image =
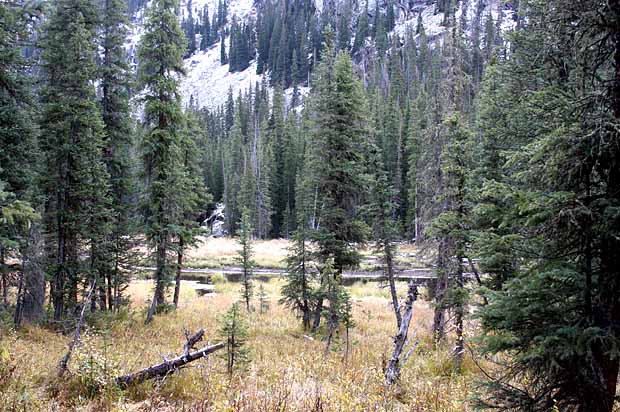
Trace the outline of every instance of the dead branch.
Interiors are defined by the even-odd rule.
[[[79,319],[76,327],[73,339],[69,345],[68,350],[64,357],[60,360],[59,364],[58,377],[62,377],[67,368],[70,358],[74,349],[79,342],[81,337],[81,329],[83,325],[85,312],[87,305],[90,301],[91,297],[96,285],[96,281],[93,279],[90,289],[86,298],[82,303],[82,306]]]
[[[200,329],[193,335],[189,336],[189,331],[185,330],[186,343],[184,346],[184,356],[188,356],[190,352],[198,342],[200,342],[203,338],[204,334],[204,330]]]

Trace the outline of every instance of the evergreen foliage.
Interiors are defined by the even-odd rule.
[[[329,41],[330,32],[327,31],[328,44],[320,70],[315,93],[315,110],[314,149],[321,154],[323,161],[314,165],[318,181],[318,193],[321,198],[322,208],[320,212],[321,226],[312,235],[317,244],[317,252],[323,261],[333,257],[336,273],[340,276],[345,266],[355,266],[360,258],[351,243],[364,242],[369,231],[359,215],[359,195],[364,189],[363,157],[367,140],[365,120],[365,100],[361,89],[361,85],[355,76],[350,58],[346,51],[334,56]]]
[[[244,206],[242,213],[239,236],[239,244],[241,247],[237,261],[241,266],[243,271],[242,276],[242,285],[241,296],[247,312],[252,311],[251,300],[253,296],[253,287],[252,276],[253,268],[255,264],[252,259],[253,254],[252,245],[252,230],[248,208]]]
[[[512,46],[485,79],[483,128],[484,144],[483,170],[489,170],[489,178],[482,183],[480,215],[491,237],[480,249],[502,289],[486,293],[490,303],[481,311],[484,351],[490,354],[510,354],[504,378],[488,382],[489,391],[480,403],[493,409],[541,411],[555,407],[561,410],[613,411],[614,407],[619,364],[616,352],[619,334],[616,327],[618,310],[618,199],[620,175],[616,125],[620,116],[620,48],[617,25],[607,24],[620,16],[620,8],[617,2],[602,3],[554,1],[548,2],[520,1],[518,28],[512,37]],[[489,122],[490,113],[497,113],[498,123]],[[499,250],[498,261],[489,260]]]
[[[111,219],[111,229],[103,251],[104,260],[99,269],[99,298],[102,309],[118,310],[123,301],[123,292],[129,280],[129,266],[133,263],[134,257],[130,252],[136,243],[136,235],[139,229],[135,223],[135,207],[134,194],[137,189],[137,183],[135,177],[135,162],[132,157],[134,129],[129,102],[129,90],[131,86],[131,75],[123,45],[128,34],[125,3],[119,0],[106,0],[104,7],[104,17],[102,22],[103,36],[103,60],[101,66],[101,108],[104,125],[104,160],[109,177],[109,186],[112,210]]]
[[[33,24],[41,12],[40,8],[20,5],[11,5],[2,3],[0,7],[0,90],[0,167],[0,270],[2,293],[2,307],[8,307],[9,269],[7,260],[12,254],[28,260],[27,250],[32,241],[29,228],[31,223],[40,219],[39,214],[35,212],[39,202],[39,191],[37,181],[40,169],[38,163],[41,159],[37,141],[37,131],[33,124],[35,112],[33,106],[32,81],[27,74],[31,63],[19,51],[28,45],[25,39],[29,39],[33,32]],[[39,320],[42,316],[43,296],[36,302],[37,312],[27,311],[29,320]]]
[[[226,344],[226,350],[225,357],[227,368],[227,372],[231,377],[235,370],[242,370],[246,367],[250,360],[248,347],[246,347],[248,336],[248,328],[247,321],[240,310],[239,303],[234,303],[224,316],[220,319],[219,332],[220,338],[224,340]]]
[[[184,75],[183,58],[186,41],[177,19],[178,3],[174,0],[158,0],[153,2],[147,13],[145,32],[140,44],[138,54],[140,61],[138,71],[140,84],[146,91],[144,98],[144,133],[142,141],[144,175],[147,183],[143,206],[146,219],[145,232],[156,264],[154,296],[147,320],[152,319],[153,312],[160,306],[165,304],[165,293],[172,279],[175,266],[172,257],[174,236],[179,236],[179,224],[183,214],[179,204],[183,197],[192,194],[185,185],[182,147],[185,130],[185,119],[181,106],[178,75]]]
[[[54,319],[58,320],[77,304],[79,286],[82,280],[96,277],[104,261],[104,248],[111,229],[110,218],[112,211],[110,203],[109,178],[103,159],[104,137],[104,127],[94,85],[98,70],[95,59],[97,49],[96,34],[97,11],[93,3],[88,0],[63,0],[58,2],[56,9],[46,25],[43,42],[43,65],[45,72],[44,105],[41,126],[46,132],[41,134],[40,146],[45,155],[43,179],[43,189],[48,201],[45,213],[46,231],[50,240],[48,247],[49,270],[53,275],[52,291],[54,310]],[[84,253],[88,255],[87,261],[79,257]]]

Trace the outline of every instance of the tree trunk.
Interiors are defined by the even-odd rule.
[[[401,355],[407,341],[408,331],[413,314],[413,305],[417,297],[417,287],[413,280],[409,282],[408,289],[407,298],[405,302],[405,309],[401,323],[397,334],[394,338],[394,347],[393,352],[386,369],[386,384],[391,385],[397,382],[400,376],[400,361]]]
[[[24,273],[22,269],[19,276],[18,289],[16,299],[16,307],[14,315],[14,323],[16,327],[19,327],[21,323],[23,307],[23,303]]]
[[[182,236],[179,239],[179,246],[178,244],[179,249],[177,253],[177,263],[175,283],[175,287],[173,301],[174,307],[177,308],[179,299],[181,283],[181,276],[183,261],[184,246],[184,242]]]
[[[41,321],[45,314],[45,273],[43,269],[43,243],[41,233],[41,229],[38,224],[33,223],[29,231],[28,243],[22,253],[23,285],[21,293],[20,306],[16,312],[16,325],[21,324],[23,320],[28,323],[36,323]]]
[[[611,36],[613,46],[613,78],[609,87],[610,103],[615,123],[609,130],[607,164],[599,165],[601,174],[606,175],[606,196],[610,204],[618,204],[620,200],[620,167],[618,143],[620,139],[616,124],[620,121],[620,0],[608,0],[607,4],[609,9],[606,14],[608,25],[605,29]],[[605,222],[611,225],[609,231],[605,233],[601,242],[601,257],[599,281],[601,291],[592,303],[596,313],[594,320],[596,325],[605,329],[612,325],[617,325],[610,328],[616,339],[618,338],[618,324],[620,324],[620,301],[618,297],[620,293],[620,240],[617,235],[618,223]],[[603,396],[596,396],[589,408],[593,411],[611,412],[614,408],[620,363],[620,359],[611,353],[598,342],[593,349],[593,357],[595,362],[600,370],[601,386],[605,388]],[[605,166],[609,167],[605,174]]]
[[[457,373],[460,373],[461,369],[464,352],[464,338],[463,334],[464,330],[463,320],[464,316],[464,302],[460,301],[456,303],[455,312],[456,340],[454,350],[454,368]],[[456,257],[459,259],[458,266],[458,270],[456,276],[456,286],[460,292],[464,287],[463,270],[461,262],[462,262],[462,257]]]
[[[315,333],[318,329],[320,325],[321,320],[321,316],[323,309],[323,299],[318,299],[317,302],[315,310],[314,310],[312,327],[311,331]]]
[[[449,277],[447,264],[448,260],[446,255],[447,251],[446,240],[441,240],[439,245],[438,256],[438,264],[434,298],[434,304],[435,304],[432,330],[435,342],[438,342],[444,339],[445,335],[445,296],[448,286],[448,277]]]
[[[145,324],[147,324],[151,322],[155,313],[157,305],[158,305],[157,297],[157,293],[155,291],[154,294],[151,304],[147,313],[147,318],[146,316]]]
[[[155,287],[153,300],[146,319],[146,323],[150,323],[157,309],[157,306],[165,303],[166,278],[167,242],[167,234],[163,233],[164,238],[159,240],[156,247],[157,265],[155,275]]]
[[[397,329],[400,327],[402,320],[395,282],[394,273],[394,268],[392,248],[388,240],[385,240],[384,249],[387,277],[389,285],[393,308],[395,315],[397,325]]]
[[[0,247],[0,273],[1,277],[2,297],[2,302],[4,307],[8,307],[8,281],[5,263],[5,249],[2,247]]]

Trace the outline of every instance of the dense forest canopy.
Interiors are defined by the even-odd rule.
[[[409,1],[389,0],[372,2],[292,0],[256,1],[246,17],[233,14],[228,0],[197,10],[191,1],[58,0],[47,2],[0,2],[0,266],[3,322],[19,327],[28,324],[59,325],[82,311],[118,313],[130,303],[127,288],[140,266],[153,266],[155,287],[146,315],[147,322],[178,306],[185,255],[210,228],[202,225],[219,203],[223,211],[223,234],[240,237],[244,306],[230,309],[223,330],[230,342],[239,332],[245,344],[247,331],[235,329],[242,309],[251,312],[254,239],[290,239],[286,278],[280,302],[299,316],[305,333],[322,333],[329,349],[340,330],[353,329],[351,296],[343,281],[344,271],[359,267],[361,248],[371,244],[388,282],[397,330],[406,333],[417,292],[409,288],[406,301],[399,302],[394,271],[395,249],[400,242],[413,242],[433,257],[433,276],[427,287],[432,310],[432,336],[436,343],[452,340],[454,373],[460,373],[468,349],[495,364],[469,404],[483,409],[513,411],[611,411],[617,409],[620,328],[620,0]],[[181,92],[188,60],[217,49],[219,61],[231,74],[251,71],[264,79],[235,94],[231,87],[222,106],[210,107]],[[135,52],[127,44],[137,14],[142,28]],[[241,343],[228,346],[228,371],[232,376],[236,351],[245,357]],[[440,16],[441,31],[427,35],[426,16]],[[392,380],[399,378],[400,351],[391,361]],[[475,322],[477,339],[466,340],[468,320]],[[172,303],[166,292],[174,285]]]

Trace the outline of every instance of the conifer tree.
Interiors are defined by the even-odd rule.
[[[254,261],[252,259],[253,254],[252,245],[252,230],[249,211],[248,207],[244,207],[242,212],[240,225],[239,238],[239,243],[241,249],[237,258],[238,263],[242,266],[242,298],[247,312],[251,312],[251,300],[253,295],[252,274],[254,265]]]
[[[335,60],[329,54],[332,49],[328,45],[316,93],[316,143],[315,148],[324,160],[318,166],[319,193],[322,197],[323,207],[321,211],[321,228],[313,235],[318,245],[318,252],[322,260],[333,258],[335,270],[339,277],[345,266],[355,266],[360,258],[350,243],[364,241],[367,234],[367,228],[358,216],[357,201],[359,194],[363,189],[363,153],[367,138],[365,126],[365,103],[360,84],[353,72],[352,64],[348,53],[341,52]]]
[[[401,320],[401,313],[397,293],[395,279],[395,244],[399,231],[399,223],[395,216],[394,190],[390,184],[385,170],[380,158],[380,153],[371,154],[374,175],[372,191],[373,195],[371,211],[374,217],[373,222],[373,238],[376,242],[376,251],[382,258],[384,276],[387,281],[390,292],[392,306],[395,314],[397,328],[400,328]]]
[[[228,64],[228,56],[226,50],[225,40],[225,36],[222,32],[220,43],[220,64],[223,65]]]
[[[467,295],[464,285],[464,272],[463,261],[466,256],[466,248],[469,238],[469,218],[466,189],[467,177],[466,170],[468,162],[465,156],[469,136],[462,124],[462,120],[455,114],[448,118],[444,123],[443,129],[447,140],[442,156],[442,165],[444,185],[442,199],[443,206],[440,214],[433,221],[429,231],[439,244],[437,268],[439,283],[436,287],[435,304],[435,315],[433,329],[436,339],[442,339],[445,333],[443,329],[445,324],[443,312],[448,309],[452,309],[454,313],[456,340],[454,348],[454,366],[456,371],[460,372],[464,350],[464,336],[463,325]]]
[[[202,15],[202,23],[200,31],[201,36],[200,49],[202,51],[206,50],[212,43],[211,38],[212,40],[211,33],[211,23],[209,17],[209,10],[207,5],[205,5]]]
[[[386,32],[390,32],[394,29],[395,25],[396,18],[394,10],[394,5],[392,1],[393,0],[387,0],[386,9]]]
[[[53,273],[52,290],[55,321],[60,319],[69,308],[76,305],[80,281],[95,277],[103,252],[99,247],[109,233],[109,198],[108,177],[103,160],[103,148],[104,126],[95,93],[94,82],[97,78],[96,55],[96,34],[97,11],[90,0],[61,0],[58,4],[46,27],[42,44],[45,76],[45,88],[43,94],[44,111],[40,127],[46,131],[41,136],[41,147],[45,154],[44,191],[50,202],[45,215],[46,229],[50,237],[49,260],[54,263],[51,269]],[[84,251],[89,256],[86,261],[80,258]],[[88,250],[82,249],[86,243]]]
[[[284,99],[282,87],[276,86],[273,96],[273,103],[270,117],[267,126],[267,130],[270,148],[270,153],[273,157],[268,160],[270,164],[271,170],[269,181],[270,185],[270,197],[273,210],[271,214],[271,221],[272,233],[274,237],[279,237],[283,234],[284,218],[284,214],[287,204],[287,198],[285,168],[285,152],[287,143],[285,139]]]
[[[262,283],[259,287],[258,295],[259,303],[259,313],[263,314],[269,311],[270,307],[269,297],[265,291],[263,284]]]
[[[0,50],[0,116],[0,207],[0,285],[2,289],[2,304],[5,308],[8,304],[8,276],[7,257],[14,253],[21,261],[31,263],[22,265],[17,298],[17,306],[14,318],[17,326],[23,320],[30,322],[38,322],[43,317],[45,286],[41,255],[40,224],[36,223],[41,217],[34,210],[39,208],[39,191],[36,184],[39,170],[40,155],[36,139],[36,130],[33,126],[34,120],[33,97],[31,93],[32,84],[27,74],[31,62],[24,58],[22,51],[33,32],[31,24],[35,22],[41,10],[37,7],[32,7],[24,5],[3,3],[0,7]]]
[[[185,123],[179,92],[179,75],[184,75],[183,62],[186,40],[179,26],[176,15],[179,7],[177,0],[155,0],[148,10],[145,32],[138,49],[139,64],[138,73],[141,86],[146,90],[145,101],[143,152],[144,171],[147,183],[144,206],[146,221],[145,230],[156,266],[154,277],[155,283],[155,292],[147,318],[147,322],[151,320],[158,307],[165,304],[165,293],[172,279],[175,265],[172,261],[173,237],[177,234],[182,214],[178,207],[180,198],[187,195],[183,190],[183,159],[182,146]]]
[[[368,8],[368,1],[366,1],[364,6],[364,10],[360,14],[358,19],[357,28],[354,41],[352,52],[354,54],[356,53],[364,47],[366,39],[369,35]]]
[[[351,10],[352,6],[349,2],[345,2],[341,7],[338,22],[338,50],[348,51],[350,50],[351,34],[350,26],[351,18]]]
[[[307,227],[308,215],[307,205],[303,204],[298,204],[297,215],[298,222],[297,229],[293,235],[293,242],[288,251],[286,262],[287,264],[287,279],[285,284],[282,288],[282,298],[280,302],[294,311],[301,317],[304,330],[309,330],[310,326],[312,310],[313,289],[311,283],[312,277],[309,265],[311,261],[311,252],[308,244],[309,232]]]
[[[492,355],[510,354],[505,375],[487,382],[489,391],[481,396],[480,406],[501,410],[545,411],[550,409],[610,412],[617,407],[618,358],[615,353],[618,342],[619,302],[620,233],[618,208],[620,189],[620,170],[617,127],[620,117],[620,39],[617,22],[620,17],[620,4],[616,2],[558,1],[544,2],[520,1],[519,23],[507,56],[498,61],[502,86],[491,93],[487,101],[508,127],[496,127],[489,121],[482,132],[491,136],[502,159],[499,178],[485,186],[486,191],[499,191],[507,201],[499,219],[492,226],[510,231],[517,265],[499,291],[486,293],[490,303],[481,310],[483,352]],[[505,236],[496,237],[498,244]]]
[[[342,325],[346,327],[347,339],[349,330],[353,325],[352,316],[352,306],[350,300],[350,296],[344,287],[342,286],[337,274],[334,269],[332,259],[328,259],[325,264],[321,269],[321,277],[324,281],[322,287],[328,306],[324,310],[324,316],[326,320],[327,328],[327,336],[325,352],[326,357],[329,353],[338,328]],[[348,350],[348,340],[347,342],[347,352]]]
[[[225,357],[227,368],[227,372],[231,377],[235,370],[241,369],[246,366],[249,361],[249,352],[246,347],[248,335],[248,328],[247,321],[243,316],[239,307],[239,303],[234,303],[224,316],[219,321],[220,326],[218,331],[220,336],[226,343],[226,350]]]
[[[104,250],[106,256],[105,263],[100,269],[100,300],[104,309],[107,303],[108,309],[118,309],[122,301],[122,293],[128,281],[128,268],[132,257],[129,251],[132,249],[137,228],[133,222],[132,215],[135,208],[132,201],[132,194],[136,189],[131,154],[133,147],[133,131],[129,103],[130,71],[127,62],[127,55],[123,46],[128,33],[127,27],[126,8],[121,0],[106,0],[104,9],[103,28],[103,60],[101,70],[101,84],[102,96],[101,100],[102,116],[105,127],[104,146],[104,159],[110,179],[110,196],[112,200],[111,233]]]
[[[194,18],[193,13],[192,0],[189,0],[186,5],[188,13],[188,17],[185,23],[185,37],[186,35],[188,45],[186,49],[186,57],[193,55],[196,50],[196,38],[195,40],[196,32],[196,27]]]

